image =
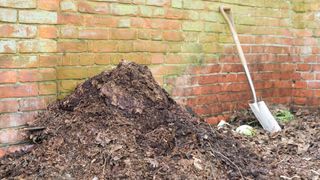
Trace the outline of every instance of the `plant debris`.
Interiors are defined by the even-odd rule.
[[[319,114],[305,114],[301,112],[296,113],[297,120],[287,123],[283,131],[276,134],[271,135],[258,128],[256,136],[252,137],[243,136],[233,131],[233,124],[217,128],[210,126],[178,104],[156,83],[147,67],[128,62],[122,62],[113,70],[104,72],[81,83],[71,95],[49,106],[47,110],[36,119],[32,125],[38,127],[47,127],[42,131],[31,131],[30,137],[36,144],[31,151],[9,155],[0,160],[0,179],[22,178],[33,179],[155,179],[273,179],[298,177],[304,179],[319,178],[320,141],[319,126]],[[255,122],[250,113],[244,113],[239,116],[235,115],[236,123]]]

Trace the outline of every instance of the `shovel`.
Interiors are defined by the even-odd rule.
[[[275,119],[266,105],[264,101],[257,101],[255,90],[247,64],[242,48],[236,31],[233,19],[231,12],[231,8],[220,6],[220,11],[227,22],[231,31],[233,39],[234,39],[238,53],[246,75],[251,91],[253,99],[253,103],[249,104],[249,105],[255,116],[264,129],[269,132],[272,133],[279,131],[281,131],[281,128]]]

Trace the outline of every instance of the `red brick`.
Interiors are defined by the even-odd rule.
[[[36,96],[38,93],[38,89],[36,84],[22,84],[18,85],[4,85],[0,86],[0,98],[6,98],[21,97]]]
[[[127,40],[136,39],[137,35],[136,31],[131,29],[112,29],[111,32],[111,39],[120,40]]]
[[[312,82],[307,82],[308,88],[311,89],[320,89],[320,82],[318,81],[310,81]]]
[[[298,81],[294,83],[294,88],[300,89],[304,89],[307,88],[307,82],[303,81]]]
[[[60,0],[38,0],[38,8],[43,10],[47,10],[51,11],[49,10],[55,11],[59,9],[59,6]]]
[[[58,35],[57,34],[58,32],[56,27],[52,26],[39,26],[39,37],[44,38],[50,39],[57,38]]]
[[[164,30],[163,35],[164,40],[171,41],[183,41],[183,37],[181,32],[171,31],[165,31]]]
[[[175,9],[167,9],[166,12],[165,17],[168,19],[182,19],[186,17],[187,15],[186,11],[179,10]]]
[[[18,80],[21,82],[29,82],[38,81],[40,80],[39,75],[39,73],[37,69],[24,69],[26,70],[21,70],[19,71]]]
[[[0,113],[9,112],[14,112],[18,111],[19,107],[18,101],[16,100],[8,100],[4,99],[0,101]]]
[[[45,68],[47,69],[31,70],[23,70],[19,72],[19,77],[20,81],[26,82],[37,81],[48,81],[55,80],[56,78],[56,70],[53,68]]]
[[[84,21],[84,19],[81,15],[68,13],[68,14],[66,13],[64,14],[59,14],[58,17],[58,24],[71,25],[82,25]]]
[[[4,143],[2,144],[9,143],[16,143],[20,141],[24,140],[28,137],[27,134],[21,131],[14,129],[6,129],[4,130],[0,130],[0,143]]]
[[[311,70],[311,65],[307,64],[298,64],[297,67],[297,71],[307,71]]]
[[[148,52],[166,52],[166,51],[168,48],[167,44],[163,42],[157,41],[148,41],[146,45],[145,43],[145,50]]]
[[[294,104],[301,105],[306,105],[307,103],[307,98],[303,97],[295,97],[293,98]]]
[[[163,22],[162,27],[164,30],[181,30],[181,21],[175,20],[167,20]]]
[[[0,71],[0,83],[15,83],[17,80],[17,75],[16,71],[8,70],[3,70],[5,71]]]
[[[211,85],[209,86],[202,86],[191,88],[193,89],[192,91],[193,95],[204,95],[213,94],[221,92],[221,86],[219,85]]]
[[[162,54],[151,54],[151,63],[154,64],[159,64],[164,63],[164,55]]]

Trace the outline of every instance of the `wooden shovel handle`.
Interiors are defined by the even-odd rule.
[[[233,18],[231,12],[231,8],[227,7],[220,6],[220,11],[227,22],[231,31],[233,39],[234,39],[239,56],[245,72],[251,91],[253,97],[254,103],[257,103],[257,99],[254,86],[252,80],[247,64],[247,62],[244,55],[239,39],[237,33],[235,29],[234,24]],[[226,11],[228,11],[228,14],[230,15],[227,15]]]

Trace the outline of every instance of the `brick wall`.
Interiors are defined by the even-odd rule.
[[[319,70],[320,4],[318,0],[249,0],[245,1],[235,0],[0,0],[0,143],[14,143],[19,137],[15,128],[33,120],[33,116],[39,111],[45,109],[47,104],[70,93],[79,82],[106,69],[112,68],[122,59],[126,59],[149,66],[158,82],[181,103],[192,107],[195,112],[206,118],[208,122],[213,123],[222,118],[226,118],[234,110],[246,107],[250,98],[249,89],[228,28],[217,8],[222,4],[231,7],[235,18],[236,27],[252,73],[258,93],[266,102],[315,107],[320,104],[320,75]],[[4,151],[15,151],[17,147],[11,146]]]

